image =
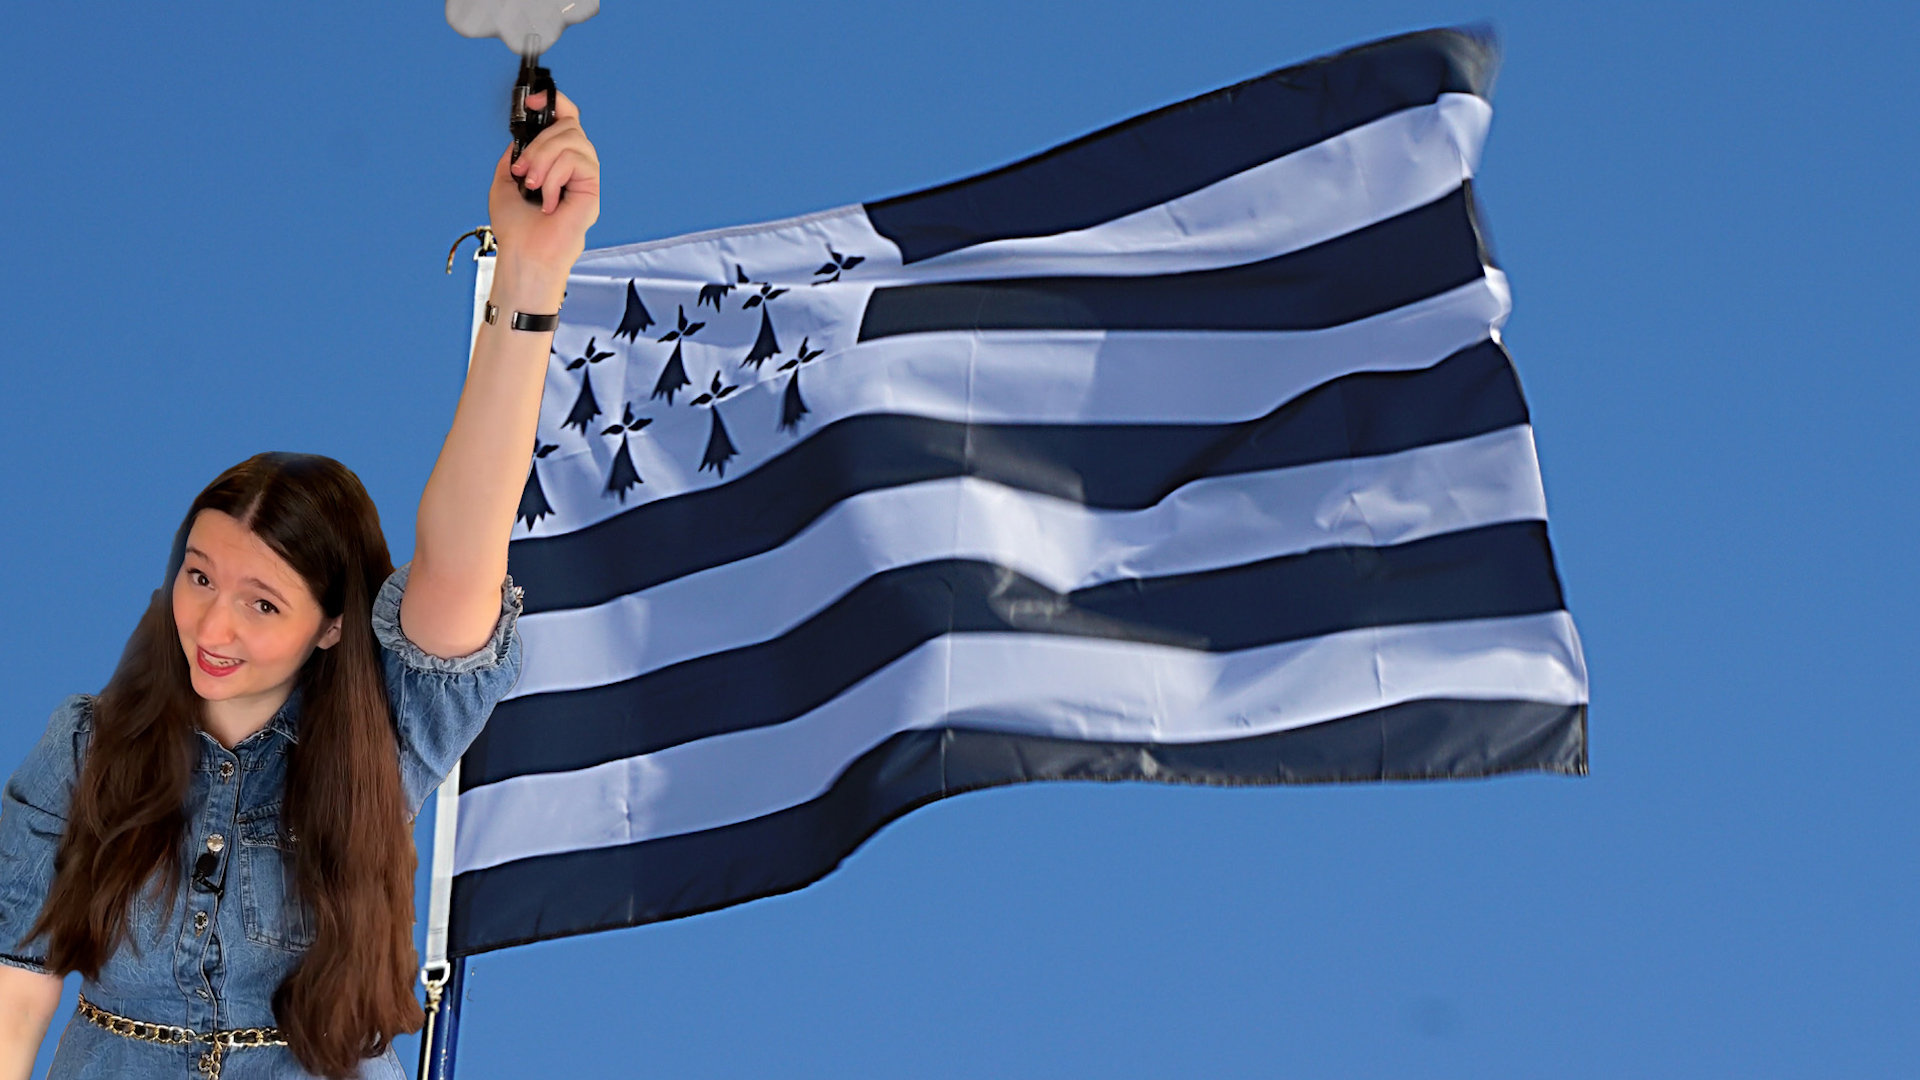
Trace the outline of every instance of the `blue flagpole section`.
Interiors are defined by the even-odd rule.
[[[464,991],[465,957],[448,960],[448,978],[442,990],[437,1011],[430,1012],[421,1043],[421,1058],[418,1070],[419,1080],[450,1080],[454,1077],[460,1009]]]

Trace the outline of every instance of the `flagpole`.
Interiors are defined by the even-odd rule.
[[[453,1080],[465,967],[464,957],[447,958],[447,949],[459,808],[460,765],[457,760],[436,794],[426,946],[420,976],[425,992],[425,1021],[420,1042],[419,1080]],[[476,269],[470,327],[469,360],[480,328],[495,269],[494,246],[490,230],[483,227],[466,235],[478,235],[480,246],[474,257]],[[447,270],[451,272],[454,252],[449,253]],[[454,246],[456,252],[465,235]]]
[[[460,1008],[463,997],[465,958],[448,958],[446,954],[450,909],[450,894],[458,815],[459,765],[457,761],[437,792],[426,950],[420,975],[426,994],[425,1021],[420,1044],[419,1080],[453,1080]]]

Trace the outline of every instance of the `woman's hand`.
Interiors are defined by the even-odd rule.
[[[563,94],[556,92],[555,121],[529,144],[516,162],[509,147],[497,164],[489,196],[491,223],[502,261],[518,264],[528,270],[559,274],[562,280],[584,248],[585,233],[599,217],[600,167],[597,152],[583,131],[577,106]],[[538,208],[523,199],[515,180],[522,177],[529,191],[542,196]],[[545,105],[544,93],[528,97],[529,109]]]

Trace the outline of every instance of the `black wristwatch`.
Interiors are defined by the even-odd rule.
[[[539,332],[551,332],[558,327],[559,313],[545,314],[532,314],[515,311],[510,321],[511,328],[518,331]],[[489,325],[497,324],[500,312],[498,307],[489,301],[485,306],[484,320]]]

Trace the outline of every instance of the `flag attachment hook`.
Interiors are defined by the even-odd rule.
[[[444,989],[451,975],[451,965],[444,962],[431,964],[422,967],[419,976],[427,994],[426,1011],[428,1015],[428,1024],[431,1025],[433,1013],[437,1013]]]
[[[423,965],[418,976],[425,989],[425,1027],[422,1033],[423,1042],[431,1043],[435,1018],[439,1010],[443,994],[451,973],[451,965],[445,962]]]
[[[446,263],[446,273],[451,274],[455,257],[461,244],[469,237],[478,237],[479,245],[474,256],[476,261],[483,256],[497,254],[497,246],[493,232],[489,226],[483,225],[470,230],[458,237],[449,250]]]
[[[441,1026],[441,1012],[446,989],[453,976],[453,963],[446,961],[425,964],[420,970],[419,977],[425,989],[424,1022],[420,1038],[421,1057],[420,1076],[444,1079],[449,1076],[452,1053],[446,1037],[436,1040],[436,1028]],[[445,1001],[447,1015],[444,1019],[449,1027],[453,1021],[453,1002]]]

